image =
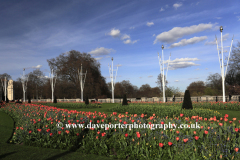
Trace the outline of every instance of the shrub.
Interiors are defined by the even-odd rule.
[[[123,106],[124,105],[128,105],[126,94],[124,94],[122,105]]]
[[[186,90],[184,96],[183,104],[182,105],[182,109],[193,109],[193,108],[192,104],[189,90]]]
[[[57,103],[57,97],[55,95],[54,99],[54,103]]]
[[[28,103],[31,103],[31,99],[32,98],[28,97]]]
[[[87,105],[89,104],[89,100],[87,95],[85,102],[86,106]]]

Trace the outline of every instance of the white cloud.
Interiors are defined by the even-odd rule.
[[[121,38],[121,40],[128,39],[130,39],[130,36],[126,34],[124,34]]]
[[[161,12],[165,10],[162,6],[161,9],[159,11]]]
[[[239,22],[240,20],[240,16],[237,16],[238,20]]]
[[[102,47],[98,48],[95,48],[97,49],[90,51],[92,52],[87,52],[90,54],[94,56],[106,55],[110,54],[110,53],[115,51],[115,50]]]
[[[138,77],[141,79],[143,77]]]
[[[31,68],[41,68],[43,66],[41,65],[36,65],[38,66],[34,66]]]
[[[174,6],[173,7],[176,9],[182,6],[182,3],[176,3],[172,5]]]
[[[171,48],[182,46],[185,46],[189,44],[194,44],[202,41],[207,39],[207,36],[202,36],[200,37],[195,37],[188,39],[182,39],[180,42],[172,44],[170,47]]]
[[[179,80],[175,80],[175,82],[179,82]]]
[[[158,42],[156,41],[159,41],[167,43],[171,43],[176,41],[180,38],[184,36],[192,34],[203,31],[209,29],[211,29],[213,26],[213,24],[201,24],[197,25],[193,25],[189,27],[175,27],[172,29],[166,32],[162,32],[162,33],[156,36],[156,38],[154,42],[154,44]]]
[[[205,68],[205,70],[208,70],[208,68]]]
[[[155,24],[152,22],[147,22],[147,24],[146,25],[150,27],[151,26]]]
[[[188,62],[191,61],[199,61],[199,59],[197,58],[176,58],[175,60],[171,61],[168,60],[163,63],[166,63],[167,65],[168,61],[169,61],[169,70],[174,70],[180,68],[185,68],[193,66],[198,66],[201,64],[196,64],[193,62]]]
[[[205,45],[216,45],[216,40],[212,40],[214,41],[209,41],[205,42]],[[226,41],[229,35],[229,33],[228,32],[227,34],[223,35],[222,39],[223,37],[223,41]],[[221,43],[221,39],[218,39],[218,43]]]
[[[115,37],[119,37],[120,35],[120,30],[118,29],[113,28],[108,34],[109,35],[115,38]]]
[[[168,8],[168,5],[165,5],[166,8]]]
[[[123,65],[119,64],[115,66],[120,67]]]
[[[153,37],[157,35],[153,34]]]
[[[134,29],[136,27],[131,27],[128,29]]]
[[[201,70],[198,68],[196,69],[194,70]]]
[[[102,59],[104,57],[98,57],[100,58],[95,58],[96,61],[97,59],[97,61]]]
[[[217,19],[223,19],[220,17],[214,17]]]
[[[154,77],[151,75],[149,76],[147,77],[149,78]]]
[[[139,40],[132,41],[129,39],[125,41],[122,41],[126,44],[133,44],[137,42]]]

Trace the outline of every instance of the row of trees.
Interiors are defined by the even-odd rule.
[[[58,57],[47,60],[48,63],[51,69],[55,70],[57,74],[57,82],[54,91],[54,95],[58,98],[81,98],[80,83],[78,76],[78,69],[83,65],[83,72],[87,71],[87,76],[84,88],[84,96],[88,96],[90,98],[111,98],[111,83],[106,83],[106,79],[101,74],[100,67],[100,63],[95,60],[90,54],[83,53],[73,50],[67,53],[61,53]],[[162,81],[161,74],[159,74],[156,82],[158,86],[153,88],[148,84],[144,84],[139,88],[128,81],[124,80],[115,84],[115,89],[114,94],[115,98],[122,98],[125,93],[129,97],[134,97],[138,98],[143,97],[158,97],[162,96]],[[38,69],[33,70],[35,71],[29,73],[29,77],[28,79],[26,97],[33,99],[40,98],[51,98],[52,94],[51,87],[49,79],[43,78],[41,77],[45,77],[44,73]],[[190,92],[191,96],[214,95],[222,95],[222,81],[221,76],[217,73],[208,76],[206,83],[202,81],[192,82],[187,88]],[[240,50],[234,48],[226,78],[226,94],[239,94],[240,87]],[[23,97],[23,92],[21,78],[19,78],[13,82],[14,88],[14,95],[15,99],[19,99]],[[180,89],[169,86],[167,80],[165,92],[166,97],[181,96]],[[7,77],[8,80],[11,79],[11,75],[5,74],[0,75],[0,79]],[[240,48],[240,43],[238,45]]]

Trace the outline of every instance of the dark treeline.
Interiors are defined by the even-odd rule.
[[[56,71],[57,77],[54,94],[59,100],[64,98],[69,99],[81,98],[80,82],[78,76],[78,71],[83,65],[83,73],[87,72],[87,76],[84,87],[84,97],[95,98],[99,99],[104,98],[112,98],[111,89],[112,91],[111,83],[106,83],[106,79],[101,74],[100,67],[100,63],[95,60],[90,54],[83,53],[73,50],[67,53],[61,53],[58,57],[47,60],[50,68]],[[128,98],[153,97],[162,97],[162,81],[161,74],[159,74],[156,82],[158,86],[153,88],[148,84],[144,84],[139,88],[128,81],[124,80],[121,82],[116,82],[115,86],[114,95],[115,98],[122,98],[125,93]],[[27,84],[26,98],[36,99],[40,99],[52,98],[52,94],[50,80],[42,77],[46,77],[40,69],[36,69],[30,72]],[[190,92],[191,96],[199,96],[208,95],[213,96],[222,95],[222,78],[220,74],[217,73],[209,75],[205,83],[202,81],[191,82],[187,88]],[[226,94],[240,94],[240,49],[234,49],[230,59],[225,81],[225,86]],[[14,99],[20,99],[23,97],[23,90],[21,80],[19,77],[17,80],[13,82],[14,88]],[[165,93],[166,97],[172,97],[174,94],[176,97],[181,96],[181,91],[177,88],[168,86],[168,80],[166,83]],[[3,74],[0,74],[0,79],[4,79],[5,75],[9,81],[12,77],[6,73]],[[240,43],[237,44],[240,48]]]

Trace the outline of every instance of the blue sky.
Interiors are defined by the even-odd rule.
[[[240,40],[239,28],[240,22],[240,1],[234,0],[230,1],[222,0],[215,1],[203,0],[199,1],[187,0],[170,0],[166,1],[152,0],[123,0],[119,1],[107,0],[82,0],[78,1],[68,0],[61,0],[21,1],[5,0],[0,2],[0,74],[7,73],[15,80],[22,74],[23,68],[33,67],[26,69],[26,73],[33,71],[34,67],[43,71],[50,70],[46,59],[56,58],[62,53],[66,53],[71,50],[75,50],[91,54],[101,65],[101,72],[108,82],[110,81],[108,64],[111,64],[111,57],[113,57],[114,69],[118,68],[116,83],[125,80],[129,80],[133,85],[140,86],[147,83],[152,87],[156,87],[157,76],[161,73],[158,58],[158,53],[162,54],[161,46],[164,45],[164,60],[167,61],[171,52],[167,79],[169,82],[168,86],[178,87],[183,92],[191,82],[198,81],[206,81],[209,74],[220,73],[220,68],[215,38],[216,34],[219,42],[221,35],[218,27],[223,26],[223,46],[230,46],[232,37],[234,35],[233,46]],[[224,55],[229,56],[227,51]],[[225,49],[229,52],[229,47]],[[44,72],[47,76],[49,72]]]

